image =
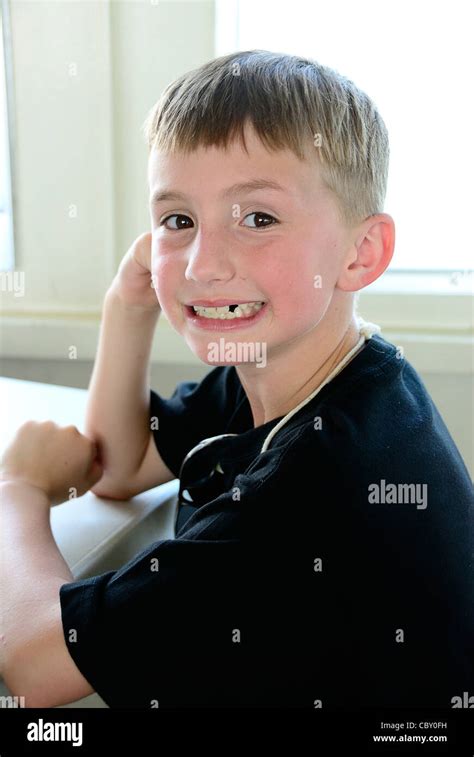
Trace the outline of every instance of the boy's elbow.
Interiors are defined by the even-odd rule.
[[[94,494],[98,497],[116,500],[125,500],[130,499],[131,495],[130,491],[125,488],[126,487],[113,486],[102,478],[99,482],[94,485],[90,490]]]

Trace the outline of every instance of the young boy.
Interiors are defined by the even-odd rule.
[[[259,50],[223,56],[181,77],[167,88],[146,122],[149,157],[151,232],[138,238],[125,257],[106,297],[100,342],[88,401],[87,434],[101,449],[103,474],[92,490],[98,495],[125,498],[177,477],[181,483],[176,538],[154,542],[123,568],[76,582],[50,539],[43,546],[45,588],[34,586],[39,608],[34,623],[16,608],[7,614],[7,641],[21,625],[22,639],[6,657],[5,678],[14,692],[27,693],[27,706],[54,706],[97,691],[110,707],[292,707],[343,711],[378,706],[450,708],[473,692],[472,489],[466,467],[423,383],[401,351],[355,314],[355,293],[378,278],[388,266],[394,250],[394,222],[383,210],[389,155],[387,130],[372,101],[351,82],[315,61]],[[36,536],[46,527],[48,505],[74,477],[40,485],[12,449],[3,474],[11,560],[24,560],[28,518],[36,517]],[[148,388],[149,358],[153,334],[161,311],[198,357],[212,368],[200,382],[180,382],[168,400]],[[29,582],[11,569],[9,592],[33,592]],[[40,499],[36,508],[10,504],[34,494]],[[33,653],[25,653],[35,631]]]

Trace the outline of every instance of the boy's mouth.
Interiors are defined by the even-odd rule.
[[[232,320],[240,318],[249,318],[256,314],[265,304],[263,301],[255,301],[257,302],[237,303],[218,307],[212,306],[193,305],[188,306],[192,313],[200,317],[211,319]]]
[[[261,301],[256,302],[238,303],[216,307],[205,307],[201,305],[183,305],[187,316],[195,325],[216,330],[243,327],[260,319],[267,308],[267,302]]]

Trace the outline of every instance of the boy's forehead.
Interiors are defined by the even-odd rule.
[[[265,189],[274,193],[303,196],[322,190],[319,167],[317,157],[311,153],[311,149],[306,149],[304,160],[300,160],[290,149],[268,150],[258,137],[246,138],[247,152],[239,139],[234,139],[227,147],[213,146],[206,147],[200,146],[193,150],[168,152],[153,148],[149,154],[148,173],[150,189],[150,204],[155,204],[161,200],[178,198],[198,189],[200,194],[207,190],[228,200],[235,194]]]

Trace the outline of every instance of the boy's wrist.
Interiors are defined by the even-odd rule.
[[[149,316],[158,317],[161,312],[161,308],[158,304],[154,307],[149,307],[138,304],[132,304],[124,297],[115,278],[106,293],[104,301],[104,305],[110,303],[119,307],[128,314],[142,317]]]
[[[42,502],[49,508],[51,504],[47,493],[40,487],[25,479],[15,476],[10,476],[2,474],[0,477],[0,498],[1,506],[5,507],[8,502],[12,502],[17,506],[27,505],[31,507],[38,502]]]

